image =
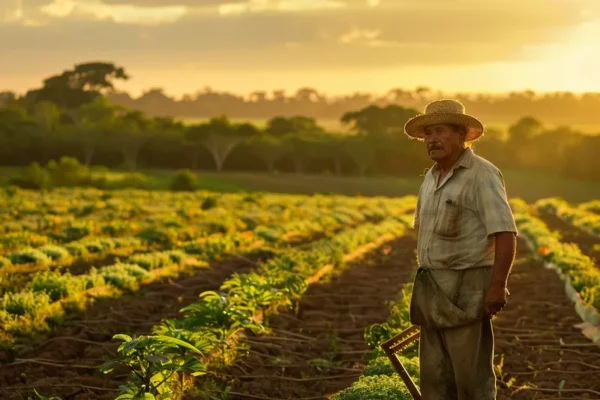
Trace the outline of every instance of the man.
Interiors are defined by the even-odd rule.
[[[515,255],[517,229],[507,198],[501,173],[492,163],[475,154],[469,144],[483,135],[483,125],[475,118],[466,114],[463,105],[454,100],[440,100],[427,105],[424,113],[408,121],[405,126],[405,132],[409,137],[423,141],[429,156],[436,163],[426,174],[418,195],[414,224],[418,232],[418,269],[411,301],[411,321],[421,327],[420,354],[420,381],[423,400],[487,400],[496,398],[496,379],[493,368],[494,341],[491,320],[507,303],[507,280]]]

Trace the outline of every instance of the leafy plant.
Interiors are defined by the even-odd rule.
[[[196,358],[212,348],[211,340],[198,338],[191,333],[187,336],[179,332],[179,338],[165,335],[158,335],[140,336],[136,338],[122,334],[115,335],[113,338],[124,342],[118,348],[118,357],[106,363],[101,367],[101,371],[106,374],[111,373],[118,365],[125,365],[132,373],[127,385],[121,387],[119,395],[115,400],[136,399],[169,399],[177,390],[181,391],[180,380],[175,379],[178,374],[189,374],[193,376],[198,376],[206,373],[206,369],[203,363]],[[193,344],[188,341],[193,338]]]
[[[350,387],[343,390],[332,397],[332,400],[363,400],[367,399],[372,400],[412,400],[413,398],[401,379],[398,375],[375,375],[373,376],[362,376]]]
[[[192,191],[198,188],[198,184],[197,177],[192,171],[188,169],[179,170],[173,178],[170,185],[170,190],[175,191]]]

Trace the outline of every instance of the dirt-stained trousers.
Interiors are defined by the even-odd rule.
[[[430,270],[432,277],[444,296],[467,315],[476,315],[474,322],[456,327],[447,327],[441,328],[421,326],[420,353],[420,385],[423,400],[492,400],[496,398],[496,378],[493,367],[494,339],[491,320],[483,314],[484,301],[491,277],[491,267],[467,269],[462,275],[453,270]],[[436,316],[443,319],[443,312]]]

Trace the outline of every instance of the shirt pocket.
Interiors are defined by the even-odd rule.
[[[459,222],[461,211],[461,207],[457,203],[457,202],[447,198],[440,207],[438,216],[434,230],[435,233],[443,237],[455,237],[459,235],[460,231],[459,226]]]

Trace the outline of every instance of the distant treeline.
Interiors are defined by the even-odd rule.
[[[136,99],[123,92],[110,95],[108,99],[112,103],[140,110],[151,116],[169,116],[193,118],[209,118],[215,115],[224,114],[231,118],[266,119],[276,116],[287,116],[302,115],[317,119],[339,119],[344,113],[374,105],[382,107],[391,104],[423,110],[427,103],[440,98],[451,97],[460,100],[469,112],[491,122],[514,121],[524,115],[529,115],[554,125],[585,124],[600,125],[600,93],[590,93],[578,95],[568,92],[537,94],[531,91],[515,92],[502,95],[476,94],[445,94],[426,88],[418,88],[414,90],[400,89],[392,89],[384,96],[379,97],[364,93],[355,93],[339,97],[331,97],[312,88],[303,88],[294,93],[257,91],[247,96],[238,95],[231,93],[214,91],[207,89],[194,95],[188,95],[178,100],[168,96],[162,89],[150,89]]]
[[[178,169],[182,168],[248,171],[294,171],[298,173],[315,173],[377,175],[413,175],[421,173],[432,164],[421,142],[409,140],[403,133],[403,124],[420,109],[395,105],[361,107],[342,114],[341,120],[349,126],[353,134],[345,135],[328,132],[311,117],[302,115],[273,117],[264,129],[248,123],[234,123],[220,113],[215,113],[209,122],[186,126],[171,118],[148,115],[138,110],[112,104],[106,99],[105,92],[112,87],[112,80],[126,78],[124,70],[111,64],[94,63],[81,65],[45,80],[43,87],[29,91],[26,96],[10,100],[0,111],[0,162],[4,165],[25,165],[35,162],[44,165],[50,160],[66,156],[74,157],[87,165],[104,165],[110,167]],[[546,129],[538,119],[529,116],[516,119],[506,132],[490,130],[474,146],[475,151],[502,168],[539,170],[581,179],[599,180],[600,165],[597,161],[600,148],[600,136],[587,136],[566,128]]]
[[[276,116],[287,116],[302,115],[317,119],[338,119],[345,113],[372,105],[383,107],[390,104],[422,110],[430,101],[449,96],[462,102],[470,113],[492,122],[515,121],[523,115],[532,116],[553,125],[600,125],[600,93],[586,93],[579,95],[568,92],[560,92],[537,94],[532,91],[513,92],[500,95],[459,93],[450,95],[424,87],[419,87],[413,90],[397,88],[389,90],[387,94],[380,97],[365,93],[354,93],[343,96],[329,96],[313,88],[306,87],[289,94],[282,90],[277,90],[272,92],[256,91],[247,96],[226,92],[215,91],[206,88],[193,95],[187,95],[179,99],[168,96],[162,89],[154,88],[135,98],[124,92],[106,94],[110,103],[141,111],[150,116],[171,116],[179,118],[209,118],[216,115],[227,115],[233,119],[266,119]],[[0,105],[18,97],[15,93],[0,92]]]

